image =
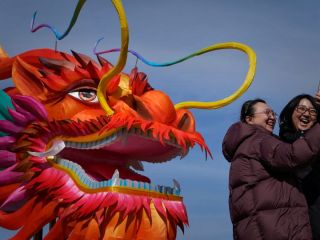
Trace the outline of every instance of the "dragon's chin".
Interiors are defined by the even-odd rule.
[[[165,199],[160,193],[156,194],[149,193],[141,194],[144,190],[139,190],[132,188],[120,186],[112,186],[108,188],[94,189],[84,188],[78,185],[71,176],[61,169],[63,164],[57,166],[52,162],[53,167],[44,167],[40,173],[23,186],[23,190],[20,188],[14,193],[25,192],[25,197],[20,208],[0,214],[0,225],[10,229],[17,229],[21,227],[15,239],[28,239],[45,225],[50,222],[55,222],[53,228],[49,230],[48,239],[59,239],[64,235],[63,240],[70,235],[70,239],[77,233],[77,229],[82,229],[86,231],[89,229],[99,236],[106,236],[102,239],[136,239],[137,235],[147,237],[143,239],[153,239],[153,236],[160,236],[165,235],[160,239],[175,239],[177,225],[183,230],[185,225],[188,225],[188,219],[186,209],[181,198],[174,199],[169,196]],[[25,219],[16,217],[22,214],[27,214]],[[4,203],[6,208],[10,207],[8,203]],[[81,234],[81,239],[94,239],[83,237]],[[92,230],[91,226],[92,224],[96,225]],[[47,164],[40,164],[43,166]]]

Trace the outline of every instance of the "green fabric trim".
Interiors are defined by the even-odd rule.
[[[11,98],[2,90],[0,90],[0,120],[8,120],[12,121],[12,118],[8,112],[8,108],[14,109],[13,105],[12,104]]]
[[[9,108],[14,109],[10,96],[9,96],[2,90],[0,90],[0,120],[7,120],[11,121],[13,120],[8,111]],[[9,135],[0,131],[0,136],[4,136]]]

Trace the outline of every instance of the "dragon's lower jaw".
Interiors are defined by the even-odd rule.
[[[28,197],[21,207],[12,212],[0,212],[0,226],[10,229],[16,229],[20,228],[15,239],[28,239],[46,224],[54,220],[57,221],[52,229],[47,233],[54,239],[60,239],[61,236],[68,236],[71,240],[80,228],[84,231],[94,231],[99,238],[108,239],[156,239],[152,237],[157,235],[158,239],[175,239],[177,225],[183,230],[185,224],[189,224],[185,207],[181,199],[172,200],[146,194],[144,195],[139,194],[135,196],[134,192],[125,192],[118,191],[121,187],[111,187],[112,191],[89,192],[82,189],[77,186],[69,174],[54,167],[50,167],[44,168],[39,175],[35,177],[23,187],[28,193]],[[26,218],[16,218],[22,214]],[[16,192],[22,191],[19,187]]]
[[[152,219],[151,213],[153,206],[159,215],[165,218],[173,218],[179,224],[186,224],[188,223],[186,210],[181,197],[172,193],[161,193],[159,189],[144,189],[144,186],[139,186],[139,182],[135,182],[138,186],[124,186],[125,180],[119,178],[115,175],[110,182],[110,186],[96,188],[98,183],[89,186],[79,185],[79,179],[75,181],[77,177],[75,174],[69,172],[68,168],[62,165],[68,164],[66,160],[59,160],[62,164],[52,163],[53,167],[44,169],[42,173],[27,184],[26,188],[35,191],[39,194],[44,190],[49,197],[65,203],[75,203],[74,207],[77,209],[77,215],[82,216],[86,216],[99,209],[112,209],[112,213],[121,212],[125,214],[123,217],[131,213],[137,213],[142,210]],[[47,190],[50,185],[50,191]]]
[[[175,179],[173,182],[173,187],[162,186],[153,184],[146,181],[140,181],[123,178],[120,177],[119,170],[115,168],[113,175],[105,180],[98,180],[87,174],[85,170],[78,164],[72,161],[64,159],[52,159],[48,158],[47,160],[49,161],[53,168],[57,169],[63,172],[67,175],[72,179],[74,184],[82,191],[88,193],[110,192],[119,193],[130,194],[140,196],[145,196],[171,200],[176,201],[180,201],[183,199],[180,195],[180,185]],[[95,167],[99,170],[99,165]],[[148,178],[141,176],[141,178]]]

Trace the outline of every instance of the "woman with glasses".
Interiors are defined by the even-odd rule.
[[[230,192],[229,201],[230,213],[233,226],[233,235],[236,240],[311,240],[312,237],[306,199],[299,189],[299,184],[295,175],[295,171],[311,163],[314,158],[320,154],[320,124],[315,124],[303,137],[298,139],[291,144],[282,141],[272,133],[276,120],[276,115],[263,99],[254,99],[244,103],[241,110],[240,121],[232,125],[227,132],[223,141],[223,153],[226,159],[231,163],[229,177],[229,188]]]
[[[291,143],[295,141],[296,139],[304,137],[307,131],[317,122],[319,122],[318,106],[316,102],[316,99],[311,96],[306,94],[295,96],[285,107],[280,114],[280,130],[279,134],[280,138],[286,142]],[[315,159],[312,164],[307,166],[303,169],[297,171],[296,175],[301,185],[302,190],[305,195],[309,208],[309,214],[313,237],[314,240],[320,239],[320,157],[317,157],[319,160]]]

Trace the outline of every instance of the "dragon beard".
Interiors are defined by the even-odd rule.
[[[183,230],[188,223],[187,213],[180,194],[180,188],[177,183],[173,188],[151,184],[149,179],[135,172],[127,166],[132,165],[132,160],[117,165],[118,158],[111,157],[120,153],[118,145],[124,144],[129,148],[121,155],[122,159],[134,153],[138,159],[141,151],[145,152],[157,145],[157,152],[152,152],[142,161],[158,162],[162,159],[170,159],[178,155],[183,155],[196,143],[208,150],[200,134],[183,132],[176,129],[163,126],[159,123],[141,120],[122,113],[117,113],[110,117],[102,116],[86,121],[60,120],[49,120],[44,106],[29,96],[12,96],[13,109],[9,109],[12,120],[0,120],[0,131],[9,134],[0,138],[0,161],[2,170],[0,174],[0,226],[9,229],[20,229],[12,239],[28,239],[47,224],[54,223],[44,239],[125,239],[175,239],[177,225]],[[64,142],[64,147],[56,153],[57,143]],[[87,136],[99,137],[93,141],[88,141]],[[89,152],[90,160],[83,157],[85,151]],[[67,159],[75,152],[76,160]],[[104,160],[105,156],[110,156],[110,160]],[[75,143],[74,139],[83,139]],[[51,150],[56,155],[49,155]],[[44,157],[38,153],[46,153]],[[135,149],[140,146],[139,150]]]

